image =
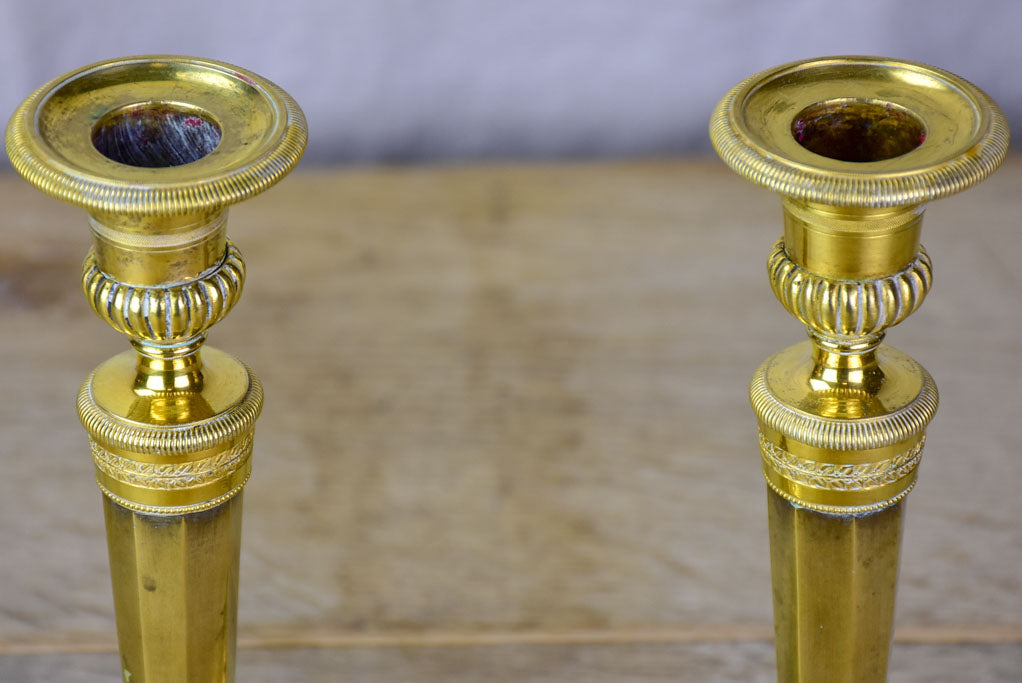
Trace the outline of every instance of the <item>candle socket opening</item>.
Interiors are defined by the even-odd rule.
[[[120,107],[102,116],[94,125],[92,131],[92,142],[97,151],[113,161],[134,167],[161,168],[178,166],[194,162],[206,156],[216,149],[222,138],[221,126],[209,114],[189,105],[169,102],[147,102]]]
[[[926,131],[922,122],[906,109],[892,103],[874,100],[843,98],[815,103],[799,112],[792,122],[791,132],[800,145],[812,152],[835,160],[851,162],[877,162],[897,157],[912,151],[926,140]]]

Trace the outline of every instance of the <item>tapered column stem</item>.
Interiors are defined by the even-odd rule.
[[[104,506],[123,680],[162,683],[193,681],[220,683],[234,680],[242,506],[241,493],[228,501],[206,511],[174,516],[150,515],[124,508],[105,496]]]
[[[818,512],[795,505],[769,489],[768,503],[778,681],[828,681],[832,683],[864,683],[885,681],[893,620],[904,502],[879,511],[855,515],[841,515]]]

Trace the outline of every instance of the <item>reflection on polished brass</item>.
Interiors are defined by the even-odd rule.
[[[927,65],[868,57],[834,57],[782,65],[751,77],[728,93],[714,111],[709,132],[717,152],[737,173],[782,195],[784,232],[767,259],[772,288],[784,307],[808,328],[810,340],[773,355],[755,374],[749,392],[759,423],[759,439],[768,496],[778,675],[779,681],[862,682],[886,680],[904,499],[915,484],[928,423],[937,409],[937,391],[931,376],[908,356],[881,343],[886,330],[916,311],[931,287],[931,261],[918,242],[924,203],[967,188],[990,174],[1004,158],[1008,143],[1007,123],[996,105],[970,82]]]
[[[305,117],[290,96],[264,78],[231,65],[185,57],[157,56],[120,59],[91,65],[55,79],[32,94],[13,115],[7,130],[7,153],[18,172],[43,192],[87,209],[95,245],[84,263],[83,290],[94,311],[115,329],[129,336],[134,348],[101,364],[84,383],[78,398],[78,413],[89,435],[97,479],[103,494],[123,679],[132,683],[233,681],[242,490],[250,474],[254,427],[262,405],[262,387],[248,368],[232,356],[203,345],[207,331],[238,303],[246,274],[241,254],[226,235],[227,206],[263,191],[284,177],[299,161],[307,139]]]

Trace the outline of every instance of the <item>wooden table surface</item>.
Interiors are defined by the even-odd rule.
[[[231,233],[250,265],[244,298],[209,341],[241,357],[263,378],[268,400],[257,431],[255,472],[246,490],[240,609],[239,681],[596,681],[769,681],[774,679],[764,486],[745,384],[764,357],[804,338],[803,329],[772,299],[764,261],[781,228],[779,200],[708,162],[300,171],[277,188],[232,210]],[[928,207],[923,238],[937,268],[934,288],[922,309],[887,337],[931,370],[943,402],[929,433],[920,480],[908,506],[890,681],[1022,681],[1022,426],[1019,409],[1022,368],[1022,162],[1013,159],[986,184]],[[126,348],[126,341],[93,316],[79,293],[80,263],[90,243],[84,213],[45,197],[10,175],[0,178],[0,345],[5,389],[0,399],[0,681],[116,681],[118,668],[100,496],[73,405],[80,381],[98,362]]]

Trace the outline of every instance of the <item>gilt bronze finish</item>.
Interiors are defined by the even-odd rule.
[[[89,435],[96,474],[103,496],[123,680],[132,683],[233,681],[234,675],[242,490],[250,474],[254,425],[262,405],[262,386],[247,367],[231,355],[203,345],[208,330],[238,302],[245,277],[244,259],[226,234],[227,207],[271,187],[298,163],[307,139],[305,117],[289,95],[258,75],[223,63],[186,57],[150,56],[96,63],[55,79],[32,94],[13,114],[5,134],[8,153],[15,169],[39,190],[88,210],[94,245],[84,263],[83,290],[96,315],[130,338],[133,349],[104,362],[88,377],[78,396],[78,413]]]
[[[834,57],[787,64],[756,74],[730,91],[713,112],[709,134],[719,155],[738,174],[781,195],[785,230],[768,257],[768,272],[774,292],[785,308],[808,328],[809,340],[773,355],[756,371],[749,391],[759,425],[759,445],[767,484],[778,681],[861,683],[886,679],[905,498],[915,484],[927,425],[937,409],[937,389],[929,373],[907,355],[882,343],[886,328],[899,323],[919,307],[931,286],[932,265],[919,240],[924,203],[964,190],[996,170],[1008,147],[1008,127],[998,107],[978,88],[953,74],[922,64],[871,57]]]

